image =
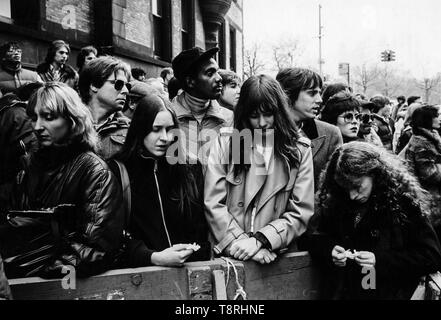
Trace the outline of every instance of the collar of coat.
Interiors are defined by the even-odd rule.
[[[230,183],[237,186],[241,185],[244,189],[245,199],[244,207],[246,211],[257,195],[258,199],[257,212],[273,197],[282,190],[291,190],[295,182],[298,168],[291,168],[287,160],[272,156],[267,170],[262,155],[253,148],[252,157],[253,164],[248,171],[242,172],[237,176],[234,175],[234,166],[231,165],[226,176],[226,180]],[[309,147],[310,143],[309,139],[302,137],[297,141],[305,147]]]
[[[95,124],[95,128],[98,133],[103,133],[101,132],[109,130],[113,129],[117,129],[128,128],[130,125],[130,119],[125,116],[124,115],[121,111],[118,111],[113,114],[106,119],[101,125]]]
[[[174,110],[178,119],[188,118],[195,119],[195,118],[190,108],[185,101],[184,97],[187,93],[183,92],[174,99],[173,103],[175,107]],[[222,108],[216,100],[210,100],[210,104],[204,117],[205,118],[214,118],[222,123],[226,122],[225,117],[221,109]]]

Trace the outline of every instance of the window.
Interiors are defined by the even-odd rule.
[[[34,29],[38,29],[40,22],[42,18],[41,14],[42,10],[42,6],[44,6],[44,2],[40,0],[14,0],[10,2],[10,15],[13,20],[15,24],[21,25],[26,27]],[[0,7],[6,2],[4,0],[0,0]]]
[[[10,1],[12,0],[0,0],[0,16],[8,18],[11,18],[11,5]]]
[[[219,29],[218,40],[218,45],[220,49],[219,56],[219,67],[223,69],[226,69],[226,46],[225,31],[226,27],[225,23],[226,22],[222,23]]]
[[[152,14],[153,18],[154,38],[153,49],[155,57],[156,57],[162,60],[168,61],[172,58],[170,57],[171,39],[170,12],[170,8],[171,0],[152,0]]]
[[[181,30],[182,36],[182,50],[186,50],[194,47],[193,26],[194,20],[193,13],[194,11],[193,0],[181,0],[181,8],[182,26]]]
[[[230,27],[230,47],[229,54],[230,70],[237,72],[236,71],[237,64],[236,61],[236,50],[237,52],[236,45],[236,30],[232,27]]]

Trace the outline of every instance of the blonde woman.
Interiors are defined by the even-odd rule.
[[[122,217],[120,213],[121,191],[118,183],[104,161],[95,154],[97,136],[92,124],[90,112],[73,89],[62,83],[47,83],[30,97],[27,110],[39,143],[38,151],[30,156],[27,168],[19,175],[14,199],[9,206],[19,216],[9,215],[9,223],[3,224],[0,233],[0,242],[6,244],[2,253],[5,259],[6,272],[9,278],[28,276],[57,277],[62,275],[64,265],[74,267],[77,276],[85,276],[101,272],[107,268],[112,260],[112,253],[118,248],[122,231]],[[58,216],[43,213],[58,207]]]

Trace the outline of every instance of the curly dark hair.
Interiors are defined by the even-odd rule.
[[[343,145],[334,152],[325,170],[321,176],[319,190],[316,195],[319,211],[341,214],[347,210],[350,202],[348,194],[342,186],[356,187],[353,180],[366,176],[372,177],[374,185],[371,197],[375,212],[387,213],[394,223],[400,223],[408,221],[409,206],[421,215],[433,220],[434,209],[431,197],[420,185],[417,179],[408,169],[403,159],[376,146],[365,142],[352,142]]]

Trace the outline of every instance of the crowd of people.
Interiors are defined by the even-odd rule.
[[[308,250],[323,273],[322,298],[343,299],[409,299],[422,276],[441,270],[441,252],[439,238],[441,231],[441,167],[440,106],[423,104],[420,97],[397,97],[396,105],[387,97],[376,95],[368,99],[343,83],[324,83],[319,74],[306,68],[283,68],[275,78],[268,75],[252,76],[244,81],[232,70],[220,70],[215,58],[219,48],[204,50],[197,47],[183,51],[156,77],[148,78],[146,72],[111,56],[100,56],[96,48],[90,46],[80,49],[76,70],[68,64],[70,48],[66,42],[57,39],[51,43],[45,61],[33,72],[22,67],[20,45],[11,41],[0,47],[0,149],[0,255],[0,296],[11,298],[6,278],[37,276],[48,278],[62,277],[64,266],[73,266],[78,277],[88,277],[111,269],[151,266],[178,267],[189,261],[205,261],[221,256],[264,264],[271,264],[285,252]],[[376,289],[363,288],[363,267],[376,270]]]

